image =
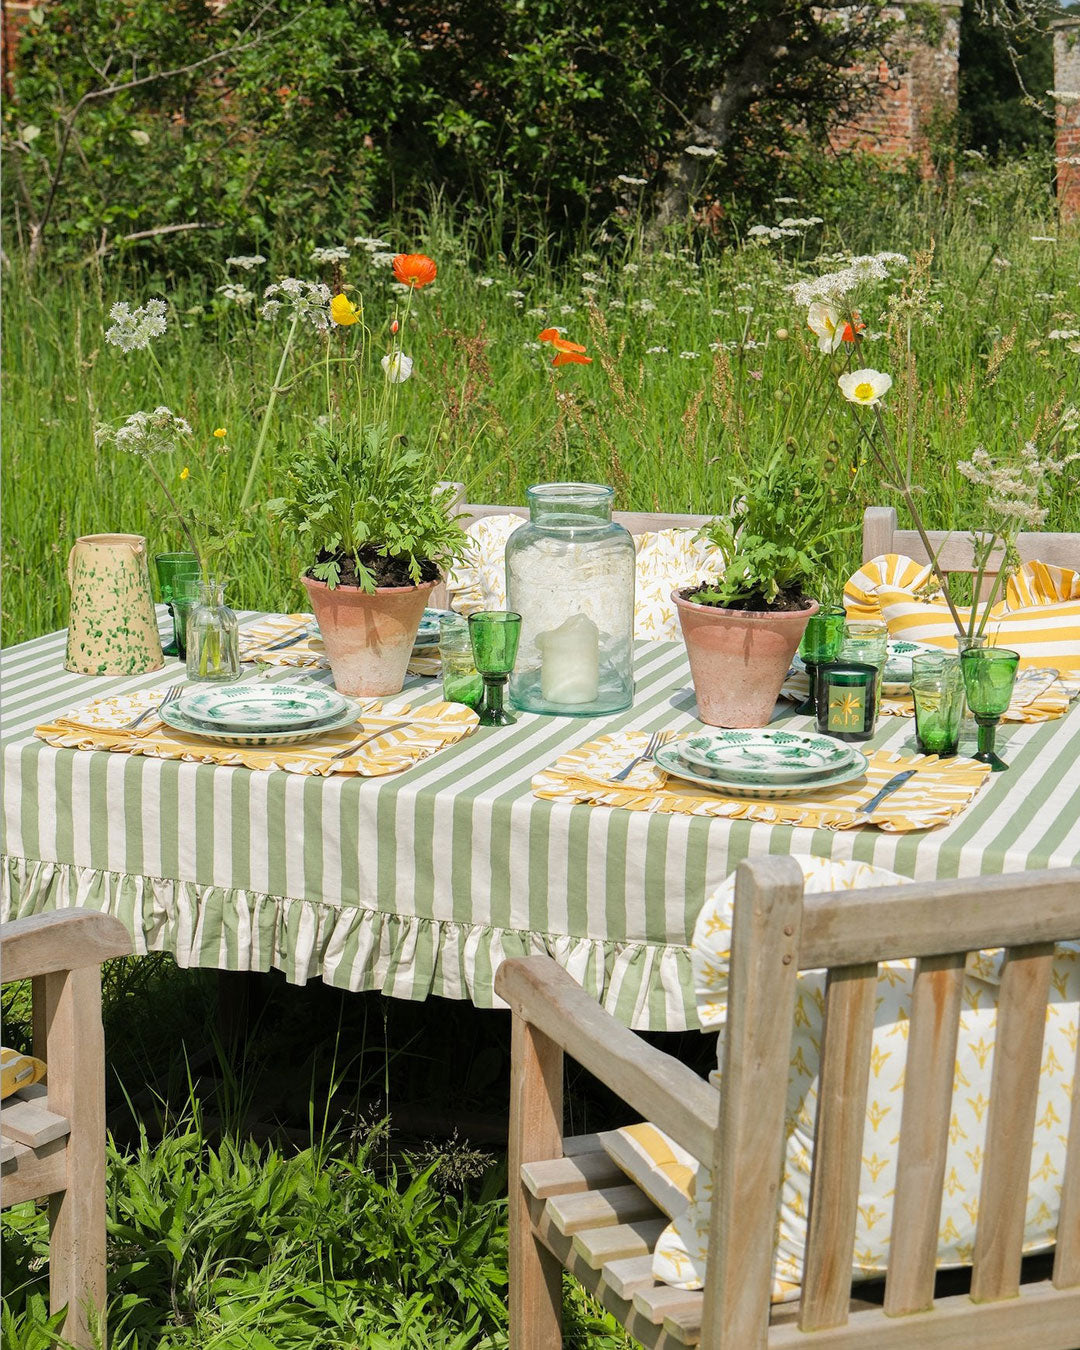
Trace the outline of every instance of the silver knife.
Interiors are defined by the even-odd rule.
[[[878,807],[885,797],[898,789],[912,777],[919,770],[911,769],[900,773],[889,779],[877,793],[863,806],[859,808],[856,814],[870,814]]]

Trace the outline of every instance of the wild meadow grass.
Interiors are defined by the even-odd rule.
[[[565,477],[611,482],[621,509],[722,512],[746,464],[782,445],[817,468],[832,484],[838,527],[855,524],[864,504],[895,501],[860,452],[848,409],[834,392],[841,359],[889,371],[900,386],[910,351],[919,391],[911,406],[911,456],[929,525],[962,528],[975,525],[975,498],[955,466],[980,443],[995,455],[1015,453],[1046,412],[1079,401],[1080,237],[1059,231],[1038,165],[972,170],[945,188],[904,179],[868,213],[830,217],[828,205],[782,198],[767,225],[824,217],[774,239],[721,250],[691,238],[649,252],[634,221],[556,261],[540,235],[518,240],[509,258],[491,242],[496,232],[433,213],[417,228],[387,230],[388,250],[426,250],[439,264],[437,284],[416,293],[404,338],[416,372],[399,390],[409,438],[427,448],[444,477],[465,482],[468,500],[520,502],[529,483]],[[371,249],[346,241],[351,255],[339,268],[309,262],[310,245],[281,247],[253,272],[210,262],[205,276],[181,278],[120,265],[23,278],[17,260],[4,294],[3,500],[3,641],[9,644],[64,625],[68,599],[63,567],[73,539],[87,532],[145,533],[154,552],[184,546],[180,533],[143,462],[93,443],[94,425],[164,403],[192,423],[193,440],[160,465],[182,504],[197,520],[212,505],[234,520],[283,345],[287,321],[265,322],[255,315],[264,285],[289,273],[361,296],[376,358],[402,300]],[[302,607],[301,566],[263,508],[316,418],[326,413],[326,337],[302,329],[284,373],[246,523],[250,535],[229,559],[230,599],[252,609]],[[797,280],[832,270],[850,253],[903,252],[912,262],[854,296],[866,327],[858,352],[823,358],[788,288]],[[110,304],[161,297],[168,302],[168,331],[147,350],[125,353],[104,341]],[[554,370],[536,335],[552,325],[587,347],[594,363]],[[1073,481],[1056,484],[1046,528],[1079,528],[1080,500]],[[333,329],[329,339],[333,375],[353,350],[355,329]],[[906,401],[896,387],[886,406],[907,435]],[[857,531],[838,543],[843,565],[857,563]],[[348,412],[351,386],[339,380],[331,391],[338,412]],[[216,288],[241,286],[257,298],[240,304]]]

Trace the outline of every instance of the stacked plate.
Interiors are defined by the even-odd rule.
[[[733,795],[762,798],[799,796],[844,784],[864,775],[868,762],[866,756],[852,746],[821,734],[768,729],[714,730],[694,734],[663,746],[654,754],[657,765],[666,772],[689,781]]]
[[[357,706],[332,689],[316,685],[278,682],[193,686],[173,703],[163,705],[160,711],[161,720],[172,729],[219,743],[250,747],[293,744],[351,725],[360,714]]]
[[[912,660],[914,656],[926,653],[943,653],[941,648],[921,643],[890,639],[887,644],[888,652],[886,664],[883,675],[882,693],[894,696],[909,693],[912,677]]]

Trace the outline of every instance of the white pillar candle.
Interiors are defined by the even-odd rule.
[[[557,628],[537,635],[536,642],[541,654],[541,691],[544,699],[553,703],[572,704],[590,703],[597,698],[599,685],[599,629],[586,615],[578,614],[569,618]]]

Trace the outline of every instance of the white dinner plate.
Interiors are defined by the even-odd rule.
[[[354,724],[361,716],[362,708],[349,700],[343,700],[346,706],[335,716],[314,726],[280,731],[243,731],[208,727],[185,716],[176,703],[166,704],[159,711],[160,718],[170,728],[213,743],[249,748],[269,747],[299,744]]]
[[[853,751],[853,762],[833,772],[795,783],[752,783],[729,780],[706,770],[697,770],[685,762],[679,755],[679,741],[660,746],[653,759],[659,768],[674,776],[726,795],[762,799],[785,798],[810,795],[854,780],[863,776],[868,764],[867,757],[857,750]]]
[[[317,684],[276,682],[246,682],[232,684],[195,686],[185,691],[174,704],[189,722],[210,729],[221,729],[243,733],[280,732],[312,727],[340,715],[346,706],[345,699],[335,690]]]
[[[692,768],[723,776],[727,781],[778,784],[799,782],[850,767],[856,756],[850,744],[820,734],[769,728],[711,730],[693,734],[677,742],[679,756]]]

